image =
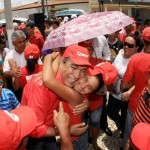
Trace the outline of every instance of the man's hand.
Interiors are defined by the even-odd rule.
[[[56,59],[59,55],[59,52],[54,52],[45,56],[45,59],[51,59],[52,61]]]
[[[70,130],[70,134],[74,136],[79,136],[85,132],[88,128],[88,124],[87,126],[85,123],[82,123],[78,124],[71,126]]]
[[[18,67],[13,70],[12,71],[12,77],[17,77],[17,78],[21,76],[21,74],[20,67]]]
[[[85,100],[80,104],[76,106],[73,110],[73,113],[76,115],[80,114],[84,112],[88,109],[90,105],[90,101],[88,100],[89,99]]]
[[[69,115],[68,114],[64,112],[64,109],[61,101],[59,104],[59,111],[58,113],[55,109],[54,112],[54,123],[57,128],[58,128],[61,139],[61,150],[73,150],[73,146],[71,141],[69,129],[70,123]]]
[[[65,132],[64,130],[66,130],[68,128],[69,131],[70,121],[70,119],[68,114],[64,112],[64,109],[61,101],[59,104],[59,111],[58,113],[55,109],[54,112],[54,122],[55,126],[59,129],[59,132],[62,132],[60,131]]]
[[[8,61],[10,68],[12,76],[13,77],[17,77],[17,78],[21,76],[21,74],[20,67],[17,67],[16,63],[13,59],[9,59]]]

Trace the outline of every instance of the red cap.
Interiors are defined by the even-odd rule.
[[[28,59],[36,59],[40,57],[40,51],[37,45],[33,44],[30,44],[26,46],[24,52],[25,58]]]
[[[22,30],[26,28],[26,26],[23,22],[19,27],[20,30]]]
[[[146,123],[140,122],[142,123],[138,123],[133,129],[131,134],[131,138],[132,142],[138,149],[143,150],[150,150],[150,125]]]
[[[98,64],[92,68],[89,68],[89,74],[93,76],[94,75],[100,74],[101,73],[105,84],[108,85],[109,85],[115,82],[117,78],[118,74],[118,72],[116,68],[109,62],[103,62]]]
[[[0,149],[2,150],[6,150],[10,149],[12,150],[16,150],[20,143],[23,137],[27,136],[29,133],[33,131],[36,125],[37,121],[37,119],[35,113],[30,107],[26,106],[20,106],[20,107],[15,109],[10,112],[4,110],[0,110],[0,134],[1,138],[0,143]]]
[[[69,57],[75,64],[80,65],[86,65],[91,66],[90,62],[89,61],[90,56],[89,51],[85,48],[81,46],[77,45],[70,45],[72,46],[68,46],[65,51],[63,55],[64,58]]]
[[[146,27],[143,31],[142,34],[142,38],[145,40],[150,42],[150,27]]]

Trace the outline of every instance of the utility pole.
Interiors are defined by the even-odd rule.
[[[104,1],[102,0],[98,0],[99,6],[99,12],[102,12],[103,11],[103,7]]]
[[[45,15],[45,8],[44,1],[46,0],[41,0],[42,7],[42,11]]]
[[[3,1],[4,3],[5,16],[6,22],[7,35],[8,39],[9,49],[14,49],[14,47],[12,43],[11,36],[14,30],[13,25],[12,11],[11,4],[11,0],[5,0]]]
[[[47,18],[50,19],[49,11],[48,6],[48,1],[46,0],[46,4],[47,12]]]

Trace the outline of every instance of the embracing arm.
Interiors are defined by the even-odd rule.
[[[66,86],[58,81],[55,76],[55,74],[53,70],[53,68],[55,68],[55,66],[51,67],[53,64],[53,59],[59,59],[59,63],[60,61],[60,55],[59,57],[58,53],[52,53],[54,54],[47,55],[44,60],[43,75],[43,84],[48,88],[55,93],[64,100],[65,100],[73,107],[81,103],[82,103],[83,99],[83,97],[77,92],[71,88]],[[58,63],[57,65],[56,67],[58,67]]]

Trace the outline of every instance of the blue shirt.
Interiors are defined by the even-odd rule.
[[[0,98],[0,108],[1,110],[5,110],[9,111],[15,108],[20,106],[20,104],[14,93],[10,90],[5,88],[2,88],[2,96]]]

